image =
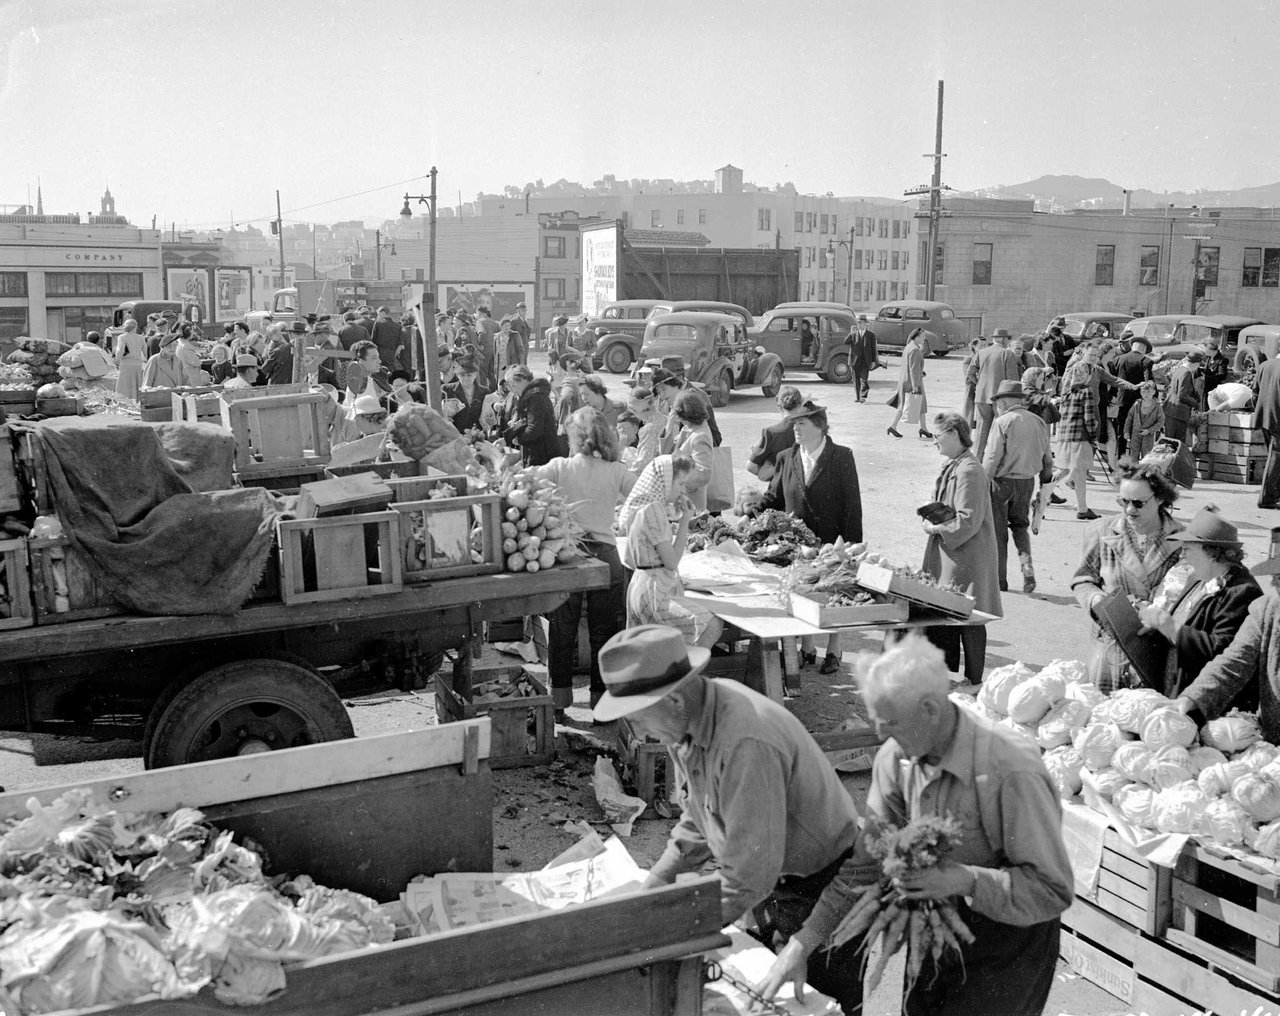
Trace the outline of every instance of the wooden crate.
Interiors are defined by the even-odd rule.
[[[327,474],[334,477],[354,475],[370,472],[386,480],[419,476],[424,466],[417,460],[403,459],[385,462],[359,463],[340,465],[329,464],[324,468]]]
[[[410,583],[470,575],[498,573],[504,570],[500,516],[500,497],[496,493],[392,504],[392,508],[401,518],[400,535],[405,582]],[[480,532],[480,562],[472,556],[473,532]]]
[[[1137,991],[1138,979],[1135,963],[1142,936],[1137,929],[1078,897],[1062,915],[1062,930],[1059,947],[1060,955],[1076,973],[1126,1002],[1132,1002]]]
[[[174,390],[171,395],[171,417],[173,421],[194,422],[221,423],[221,408],[223,403],[217,392],[202,394],[189,394]]]
[[[882,622],[906,622],[909,618],[909,604],[900,600],[891,600],[858,606],[829,606],[830,594],[814,592],[806,594],[791,593],[789,611],[794,617],[822,628],[828,628]]]
[[[267,394],[259,397],[222,400],[221,414],[223,424],[231,430],[236,440],[235,468],[238,474],[249,475],[294,466],[325,465],[330,455],[329,431],[322,408],[327,407],[328,396],[321,392],[277,395]]]
[[[22,506],[21,487],[18,480],[16,458],[11,429],[0,424],[0,513],[19,512]]]
[[[1158,937],[1164,934],[1169,925],[1172,906],[1172,871],[1168,868],[1152,864],[1113,830],[1109,829],[1105,832],[1097,886],[1092,892],[1080,898],[1111,916],[1149,935]]]
[[[518,642],[523,640],[526,628],[526,619],[522,617],[498,621],[486,621],[484,629],[484,639],[486,643],[507,642]]]
[[[392,500],[392,490],[385,481],[373,474],[363,473],[348,477],[339,477],[305,483],[301,486],[293,514],[298,519],[319,518],[387,510]]]
[[[1253,425],[1253,411],[1216,411],[1204,413],[1202,428],[1212,433],[1213,428],[1228,428],[1252,431]]]
[[[32,414],[35,410],[35,389],[25,389],[0,390],[0,420],[9,415],[26,416]]]
[[[422,476],[397,478],[389,481],[393,494],[393,503],[412,502],[429,499],[432,492],[446,484],[454,489],[454,496],[461,497],[468,496],[471,492],[468,475],[463,474],[435,474]]]
[[[1134,968],[1137,977],[1132,1002],[1132,1011],[1150,1016],[1188,1016],[1193,1013],[1221,1016],[1261,1016],[1280,1012],[1280,997],[1260,990],[1197,956],[1159,940],[1138,936],[1135,947]]]
[[[146,422],[166,422],[175,419],[173,404],[173,395],[203,395],[220,392],[222,388],[215,386],[192,386],[188,387],[139,389],[138,400],[141,411],[141,421]]]
[[[666,745],[641,740],[625,717],[616,721],[616,738],[624,779],[630,778],[635,788],[635,796],[645,801],[648,807],[641,817],[653,818],[665,811],[669,814],[680,811],[675,803],[676,777]]]
[[[1223,425],[1209,424],[1206,430],[1208,442],[1223,441],[1265,446],[1257,432],[1250,428]]]
[[[1247,457],[1261,454],[1265,455],[1265,446],[1261,442],[1215,439],[1211,437],[1208,443],[1208,451],[1211,456],[1240,456]]]
[[[36,625],[62,623],[123,614],[127,611],[103,587],[84,556],[64,537],[27,540],[27,545],[30,556],[33,614]],[[57,610],[58,569],[56,561],[60,553],[67,592],[68,610],[61,612]]]
[[[325,466],[318,464],[307,466],[288,466],[276,469],[255,471],[248,474],[236,474],[237,482],[244,487],[260,487],[284,494],[297,494],[302,484],[322,479],[325,474]]]
[[[367,597],[402,591],[399,514],[388,511],[322,519],[278,521],[276,531],[279,549],[282,599],[286,605]]]
[[[0,630],[29,627],[34,624],[34,610],[31,593],[27,544],[25,539],[0,540]]]
[[[972,614],[976,601],[971,597],[941,589],[935,586],[902,575],[887,567],[865,563],[858,566],[857,583],[870,591],[878,592],[909,601],[960,618],[967,618]]]
[[[1218,857],[1197,845],[1190,843],[1181,856],[1172,877],[1172,919],[1167,941],[1271,993],[1280,990],[1280,877],[1253,870],[1234,860]]]
[[[493,769],[537,765],[550,761],[555,757],[554,736],[554,702],[545,685],[522,667],[516,666],[475,672],[472,689],[456,687],[452,676],[442,671],[435,674],[437,721],[444,723],[488,717],[491,723],[491,744],[490,763]],[[518,681],[528,682],[537,694],[489,700],[476,698],[475,692],[489,683],[511,685]]]
[[[48,417],[77,416],[84,414],[86,401],[83,397],[71,396],[62,397],[37,399],[35,405],[36,413]]]

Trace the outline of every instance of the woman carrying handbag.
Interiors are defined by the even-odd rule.
[[[900,439],[902,435],[896,428],[908,406],[908,399],[915,398],[918,402],[919,437],[930,440],[933,436],[924,425],[927,412],[927,400],[924,388],[924,355],[922,345],[923,329],[917,328],[910,333],[902,352],[902,364],[900,370],[899,387],[889,404],[897,409],[886,434]]]

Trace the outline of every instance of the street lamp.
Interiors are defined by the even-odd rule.
[[[429,260],[427,289],[422,301],[422,326],[423,360],[428,390],[429,406],[441,410],[440,374],[434,336],[436,293],[436,239],[437,205],[436,195],[437,169],[433,166],[430,171],[430,195],[404,195],[404,204],[399,214],[406,222],[414,217],[410,201],[428,205],[429,223]],[[428,339],[427,331],[430,327],[433,331],[432,339]],[[413,368],[417,369],[417,356],[415,351]]]
[[[848,267],[846,283],[846,304],[851,306],[853,258],[854,242],[854,227],[850,226],[848,240],[828,241],[828,255],[834,255],[836,246],[846,247],[848,252]]]

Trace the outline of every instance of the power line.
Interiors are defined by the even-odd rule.
[[[408,185],[426,179],[425,175],[377,186],[367,190],[333,198],[311,204],[290,209],[286,215],[368,195],[384,190]],[[262,216],[234,221],[233,226],[247,225],[276,220],[276,215],[269,214]],[[188,222],[184,223],[184,228],[218,227],[226,220],[213,220],[208,222],[192,223]]]

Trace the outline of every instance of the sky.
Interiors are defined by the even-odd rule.
[[[25,203],[40,181],[46,212],[95,211],[106,184],[132,222],[211,228],[271,220],[279,188],[286,221],[382,220],[398,213],[404,191],[427,191],[426,171],[437,165],[442,204],[538,179],[591,182],[602,177],[706,179],[728,162],[761,186],[791,180],[801,192],[897,197],[930,177],[938,81],[945,80],[944,182],[959,190],[1015,183],[1051,173],[1103,178],[1124,187],[1164,190],[1255,186],[1280,181],[1280,137],[1267,96],[1280,32],[1280,0],[791,0],[313,0],[0,0],[0,206]]]

